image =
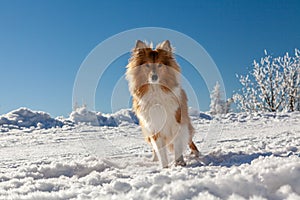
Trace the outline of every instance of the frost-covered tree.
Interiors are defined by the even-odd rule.
[[[278,64],[283,68],[283,86],[286,96],[284,104],[284,109],[287,111],[300,111],[300,54],[299,56],[300,52],[297,48],[295,51],[295,56],[291,58],[287,52],[283,57],[280,57],[276,60],[278,60]]]
[[[228,113],[230,107],[231,101],[229,100],[225,101],[222,96],[222,92],[220,88],[220,85],[217,81],[216,84],[213,89],[211,93],[210,94],[211,101],[210,106],[210,113],[214,115],[215,114],[221,114]]]
[[[228,98],[225,103],[225,111],[224,112],[225,114],[230,112],[231,110],[231,105],[234,101],[233,98]]]
[[[249,73],[249,75],[243,76],[238,76],[239,79],[242,86],[240,93],[234,95],[234,101],[238,104],[238,108],[244,111],[268,111],[272,112],[285,110],[288,111],[293,111],[298,109],[299,105],[299,83],[300,79],[299,74],[300,67],[299,56],[299,50],[295,49],[295,57],[290,57],[287,52],[285,56],[274,58],[265,51],[265,57],[261,58],[260,63],[254,60],[253,65],[253,69]]]

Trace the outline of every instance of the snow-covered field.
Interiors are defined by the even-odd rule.
[[[300,113],[276,114],[229,114],[213,119],[203,113],[192,117],[196,132],[194,141],[203,154],[197,159],[190,155],[188,150],[185,155],[187,162],[187,167],[171,167],[167,169],[160,169],[159,163],[151,161],[151,149],[142,137],[140,129],[129,112],[122,111],[118,114],[111,116],[96,115],[98,122],[109,121],[109,126],[94,126],[72,123],[84,118],[84,113],[90,117],[91,113],[84,112],[78,113],[72,113],[70,119],[53,119],[41,112],[37,119],[31,120],[38,114],[24,109],[0,117],[0,199],[6,200],[13,199],[19,200],[26,199],[102,199],[216,199],[300,199]],[[21,119],[22,112],[25,117]]]

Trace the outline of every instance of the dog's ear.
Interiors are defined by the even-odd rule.
[[[136,41],[135,49],[141,49],[148,48],[148,46],[143,42],[139,40]]]
[[[156,49],[161,49],[167,51],[172,52],[172,48],[169,40],[166,40],[156,46]]]

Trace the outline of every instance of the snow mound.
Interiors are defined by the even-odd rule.
[[[31,177],[35,179],[45,179],[58,178],[62,176],[68,177],[72,177],[75,176],[79,178],[83,177],[89,174],[94,171],[97,172],[101,172],[110,167],[106,163],[100,162],[94,158],[90,157],[92,158],[85,159],[84,158],[82,163],[72,161],[64,163],[58,162],[50,162],[49,164],[38,166],[27,166],[19,170],[23,172],[25,172],[26,177]],[[24,178],[21,172],[17,177],[20,178]]]
[[[96,114],[98,122],[98,125],[101,126],[107,126],[114,127],[118,126],[118,125],[113,117],[108,114],[103,114],[99,112],[97,113]]]
[[[27,108],[20,108],[18,109],[10,112],[4,115],[0,116],[0,125],[1,131],[5,131],[7,129],[18,129],[34,127],[37,128],[44,128],[46,129],[54,127],[62,127],[64,124],[60,121],[56,119],[51,118],[49,114],[44,112],[38,111],[33,111]]]
[[[123,124],[138,124],[138,120],[134,112],[129,109],[123,109],[115,113],[111,114],[104,114],[100,112],[89,111],[85,106],[77,108],[70,114],[69,120],[77,124],[81,123],[88,124],[94,126],[111,126],[115,127],[120,125]]]
[[[94,126],[114,126],[112,127],[118,126],[118,125],[113,117],[109,115],[103,115],[103,114],[99,112],[89,111],[85,105],[84,106],[76,108],[70,115],[69,120],[75,123],[76,124],[86,124]]]
[[[113,117],[115,121],[118,125],[120,125],[124,123],[137,124],[139,123],[139,121],[137,117],[133,111],[128,109],[121,109],[121,110],[111,115],[111,117]]]
[[[105,126],[114,127],[139,124],[138,118],[131,109],[123,109],[111,114],[106,114],[99,112],[89,111],[85,105],[81,107],[77,108],[70,114],[69,118],[58,117],[54,119],[47,113],[40,111],[33,111],[27,108],[20,108],[4,115],[0,116],[0,132],[6,132],[12,129],[22,129],[26,128],[37,129],[46,129],[56,127],[72,127],[76,124],[86,124],[94,126]],[[189,108],[189,113],[192,120],[196,120],[201,124],[209,124],[212,120],[216,120],[224,124],[242,122],[242,123],[260,121],[268,122],[273,121],[285,121],[291,119],[298,119],[300,116],[300,112],[284,113],[231,113],[216,115],[212,115],[207,112],[201,112],[193,108]]]
[[[72,121],[77,124],[79,123],[83,123],[88,124],[95,126],[99,125],[96,112],[89,111],[86,107],[87,106],[81,106],[83,107],[76,108],[70,115],[69,119]]]
[[[192,116],[199,116],[200,115],[200,111],[199,110],[192,107],[189,107],[188,110],[189,115]]]

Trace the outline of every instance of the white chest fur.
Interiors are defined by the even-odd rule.
[[[178,109],[180,100],[180,94],[181,88],[176,88],[171,92],[166,92],[161,89],[159,85],[151,85],[149,89],[145,95],[140,99],[138,103],[140,107],[139,118],[142,122],[147,130],[149,136],[156,133],[160,132],[162,134],[170,134],[173,132],[172,129],[177,129],[179,125],[176,121],[175,116],[176,110]]]

